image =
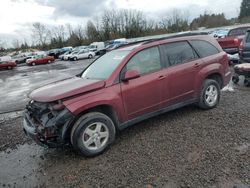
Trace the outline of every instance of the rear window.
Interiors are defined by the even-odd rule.
[[[199,56],[203,58],[209,56],[216,54],[220,52],[217,48],[208,42],[206,41],[197,40],[194,40],[190,41],[191,44],[192,45],[199,55]]]
[[[236,29],[232,29],[228,34],[228,36],[236,36],[245,35],[245,34],[247,30],[247,28],[238,28]]]
[[[165,57],[168,61],[169,65],[176,65],[185,63],[193,60],[198,58],[197,54],[195,52],[189,44],[189,43],[185,41],[180,41],[182,42],[168,43],[170,44],[161,45],[161,47],[163,51]]]

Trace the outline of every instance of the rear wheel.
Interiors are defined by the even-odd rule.
[[[33,61],[32,66],[35,66],[37,64],[34,62]]]
[[[71,143],[76,151],[82,155],[87,156],[94,156],[100,154],[111,144],[112,144],[115,139],[115,133],[116,135],[115,127],[112,120],[107,116],[104,114],[97,112],[92,112],[84,115],[75,123],[71,131]]]
[[[218,82],[214,80],[210,79],[206,79],[203,84],[203,86],[200,95],[199,103],[199,107],[203,109],[211,109],[217,106],[219,102],[220,98],[220,88]]]
[[[10,66],[8,66],[7,69],[10,70],[13,68]]]
[[[77,57],[74,57],[73,60],[76,61],[77,59]]]

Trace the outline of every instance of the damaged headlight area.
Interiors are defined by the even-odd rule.
[[[39,144],[44,146],[45,145],[52,147],[57,147],[63,145],[65,142],[65,127],[67,128],[69,124],[73,121],[74,115],[63,105],[62,101],[58,101],[50,103],[43,103],[34,101],[30,101],[26,107],[23,123],[25,133]]]

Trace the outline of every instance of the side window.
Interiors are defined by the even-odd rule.
[[[249,43],[250,43],[250,32],[247,32],[246,42]]]
[[[198,58],[197,54],[195,52],[189,44],[185,41],[180,41],[182,42],[178,42],[166,44],[161,46],[162,49],[165,57],[168,61],[170,65],[176,65],[188,62]]]
[[[132,57],[127,64],[126,67],[127,70],[137,70],[141,75],[156,71],[161,69],[160,53],[159,52],[158,47],[154,47],[152,48],[146,49],[139,52]]]
[[[190,41],[190,42],[193,47],[202,58],[216,54],[220,52],[217,48],[210,43],[206,41],[198,40],[194,40]]]

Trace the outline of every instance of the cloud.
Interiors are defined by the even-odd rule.
[[[99,15],[102,11],[110,7],[110,6],[114,0],[84,0],[86,1],[78,0],[71,1],[67,0],[47,0],[49,1],[36,0],[37,3],[47,6],[50,6],[56,9],[54,11],[54,16],[58,17],[67,15],[79,17],[91,17],[95,15]],[[115,5],[114,2],[113,5]]]

